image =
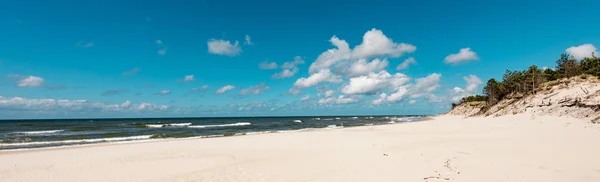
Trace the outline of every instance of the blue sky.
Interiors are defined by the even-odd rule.
[[[304,1],[292,2],[270,1],[60,1],[17,1],[7,0],[0,7],[0,118],[157,117],[190,116],[268,116],[305,115],[435,114],[447,111],[451,102],[465,95],[481,93],[482,85],[490,78],[500,78],[506,69],[524,69],[533,64],[552,67],[561,54],[567,52],[584,56],[595,51],[600,41],[598,30],[598,1],[368,1]],[[220,94],[216,91],[230,84],[233,89]],[[285,71],[284,75],[272,76]]]

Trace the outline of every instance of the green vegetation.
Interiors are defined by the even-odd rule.
[[[591,58],[584,58],[579,61],[575,59],[567,54],[562,54],[560,58],[556,61],[557,67],[554,69],[547,68],[543,70],[534,65],[530,66],[528,69],[520,71],[516,70],[515,71],[507,70],[503,76],[502,81],[499,82],[493,78],[489,79],[483,89],[484,96],[478,95],[465,97],[457,104],[453,103],[452,108],[465,102],[482,101],[486,101],[488,106],[494,105],[503,99],[509,97],[513,98],[518,97],[522,97],[530,94],[534,94],[541,85],[548,82],[554,82],[559,79],[568,78],[576,76],[581,76],[582,79],[586,79],[588,75],[600,77],[600,59],[593,54]]]

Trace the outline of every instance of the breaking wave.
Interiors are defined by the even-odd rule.
[[[213,125],[197,125],[187,126],[190,128],[204,128],[221,127],[227,127],[238,126],[242,126],[251,125],[251,123],[247,122],[240,122],[231,124]]]
[[[65,130],[47,130],[43,131],[28,131],[18,132],[14,132],[11,134],[18,135],[38,135],[49,134],[62,132]]]
[[[151,139],[149,138],[153,135],[143,135],[139,136],[121,137],[105,138],[89,139],[73,140],[51,141],[30,142],[18,143],[0,143],[0,147],[13,146],[21,146],[42,145],[47,145],[68,144],[78,144],[102,142],[110,142],[123,141],[134,140]]]

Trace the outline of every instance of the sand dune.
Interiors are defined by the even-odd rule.
[[[23,151],[0,152],[0,181],[432,181],[471,181],[475,182],[514,181],[600,181],[600,147],[595,140],[600,137],[600,127],[586,121],[553,117],[531,117],[527,115],[515,115],[492,118],[468,118],[445,116],[428,121],[380,126],[373,126],[290,133],[281,133],[206,139],[189,139],[127,144],[102,144],[91,146]]]

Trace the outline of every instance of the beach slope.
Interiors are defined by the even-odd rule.
[[[600,127],[583,120],[544,116],[532,118],[528,115],[512,115],[493,118],[449,116],[438,117],[433,120],[409,123],[289,133],[266,134],[206,139],[188,139],[126,144],[104,144],[89,146],[23,151],[0,151],[0,181],[471,181],[475,182],[514,181],[579,181],[600,181],[600,145],[594,140],[600,137]]]

